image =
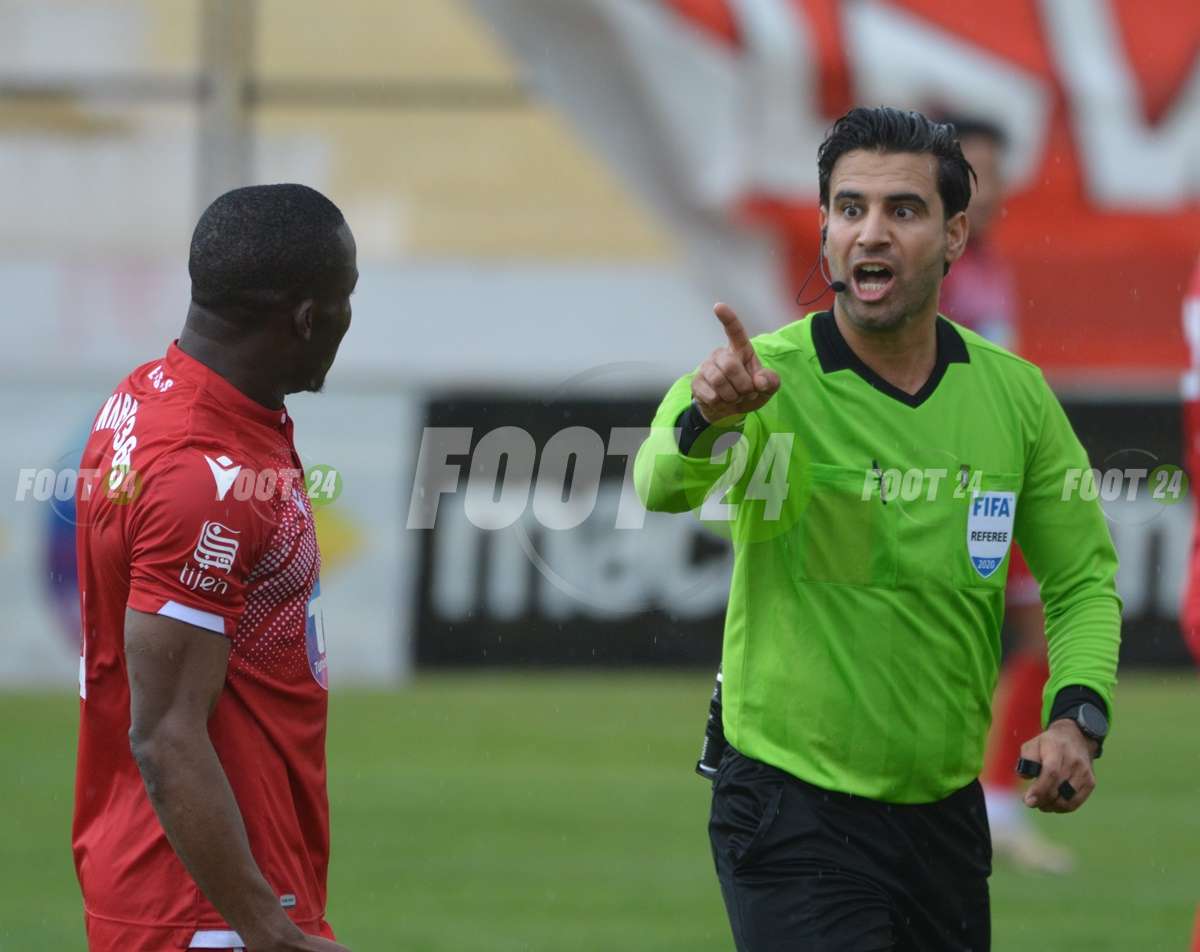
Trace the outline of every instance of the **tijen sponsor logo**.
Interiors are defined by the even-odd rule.
[[[228,583],[213,576],[205,574],[202,569],[197,568],[186,562],[179,574],[179,581],[191,591],[203,591],[215,594],[225,594],[228,590]]]
[[[203,525],[192,556],[197,564],[185,563],[179,574],[179,581],[190,590],[225,594],[229,587],[227,582],[206,574],[205,569],[215,569],[228,573],[232,567],[238,548],[237,531],[214,521],[206,521]]]
[[[202,569],[215,568],[227,573],[231,569],[240,543],[235,537],[240,533],[214,521],[207,521],[202,526],[201,533],[192,557]]]

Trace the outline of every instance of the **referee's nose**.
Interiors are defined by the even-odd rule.
[[[884,210],[876,207],[868,210],[860,219],[860,225],[856,238],[856,245],[861,249],[876,249],[890,245],[891,241],[889,222]]]

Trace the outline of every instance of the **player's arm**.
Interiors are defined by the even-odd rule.
[[[219,453],[188,446],[174,453],[167,464],[147,474],[129,517],[130,589],[126,609],[125,648],[130,695],[130,748],[168,840],[206,896],[247,943],[250,952],[327,952],[343,948],[326,940],[304,936],[290,920],[251,855],[243,818],[207,730],[224,683],[231,641],[245,607],[249,573],[260,558],[272,526],[257,506],[235,493],[219,492],[208,458]],[[202,574],[211,581],[203,586],[186,580]]]
[[[1016,537],[1041,588],[1051,677],[1046,686],[1043,701],[1044,733],[1026,742],[1021,757],[1042,763],[1042,772],[1027,794],[1026,803],[1051,812],[1072,812],[1085,802],[1096,783],[1091,762],[1098,748],[1072,721],[1059,719],[1075,702],[1090,701],[1110,720],[1120,640],[1121,602],[1116,592],[1117,556],[1096,496],[1079,491],[1080,481],[1088,475],[1090,463],[1057,399],[1043,382],[1040,431],[1027,466],[1016,518]],[[1064,780],[1076,794],[1068,797],[1059,793]]]
[[[684,512],[699,506],[726,471],[730,457],[722,453],[713,458],[714,444],[730,430],[743,431],[748,415],[764,406],[780,388],[780,376],[762,365],[738,317],[729,306],[720,303],[713,308],[726,334],[726,345],[713,352],[694,372],[678,380],[666,394],[652,423],[650,435],[639,450],[634,467],[635,488],[646,507],[653,511]],[[745,427],[744,437],[753,443],[757,437],[757,428]]]
[[[125,644],[131,707],[130,745],[148,794],[170,843],[203,892],[253,952],[330,952],[344,947],[313,937],[306,937],[288,917],[251,855],[245,828],[234,795],[208,735],[207,725],[224,683],[230,647],[227,637],[160,615],[127,610]]]

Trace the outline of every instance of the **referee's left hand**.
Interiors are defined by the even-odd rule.
[[[1079,809],[1094,790],[1096,782],[1092,766],[1096,742],[1086,737],[1073,722],[1066,720],[1054,721],[1042,734],[1025,742],[1021,748],[1020,757],[1041,763],[1041,772],[1026,792],[1024,799],[1026,805],[1044,812],[1069,813]],[[1061,790],[1064,780],[1074,792],[1073,796],[1064,797]]]

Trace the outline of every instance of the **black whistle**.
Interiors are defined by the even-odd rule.
[[[1036,761],[1023,758],[1019,758],[1016,767],[1016,772],[1023,777],[1030,779],[1036,778],[1040,775],[1042,767],[1041,763]]]

